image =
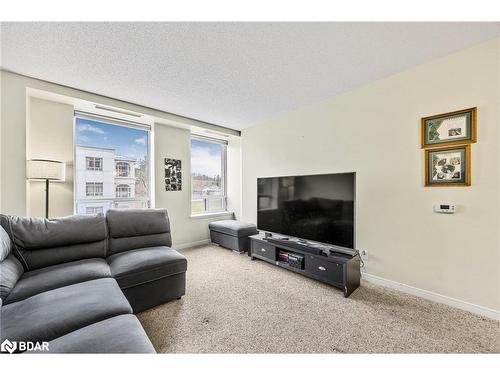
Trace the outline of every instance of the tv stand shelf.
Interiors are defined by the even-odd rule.
[[[311,245],[311,250],[302,242],[299,247],[291,241],[288,245],[286,241],[269,241],[261,234],[250,236],[250,247],[249,254],[252,259],[260,259],[286,269],[323,282],[342,289],[346,298],[360,285],[360,261],[359,256],[353,252],[339,253],[330,254],[323,251],[317,251],[317,247]]]

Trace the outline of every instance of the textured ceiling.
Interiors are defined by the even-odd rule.
[[[26,75],[236,129],[250,127],[279,114],[341,93],[368,82],[385,77],[416,65],[500,35],[500,23],[1,23],[2,68]]]

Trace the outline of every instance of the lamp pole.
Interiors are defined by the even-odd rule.
[[[47,179],[45,180],[46,190],[46,195],[45,212],[45,216],[48,220],[49,212],[49,179]]]

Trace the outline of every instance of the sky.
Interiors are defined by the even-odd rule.
[[[87,146],[111,148],[115,149],[117,155],[129,157],[139,160],[143,159],[147,156],[148,136],[148,131],[113,125],[102,122],[76,117],[76,144]],[[192,173],[203,174],[212,177],[217,175],[221,175],[222,163],[222,145],[216,143],[197,140],[193,139],[191,142],[191,165]]]
[[[204,174],[210,177],[213,177],[217,175],[221,175],[222,163],[221,157],[222,153],[221,151],[223,146],[220,144],[192,139],[191,142],[191,173]]]
[[[111,148],[116,149],[115,154],[118,155],[134,158],[138,161],[146,158],[148,145],[148,132],[144,130],[134,129],[126,127],[113,125],[102,122],[85,119],[76,117],[75,140],[77,145]]]

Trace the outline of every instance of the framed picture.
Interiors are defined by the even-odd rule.
[[[174,159],[168,158],[164,158],[165,172],[165,191],[182,191],[182,177],[181,160]]]
[[[470,145],[463,145],[461,146],[450,147],[435,149],[425,150],[425,186],[469,186],[471,182],[470,153]]]
[[[477,107],[467,109],[428,117],[421,118],[421,148],[431,148],[454,145],[476,143],[477,129],[476,121]]]

